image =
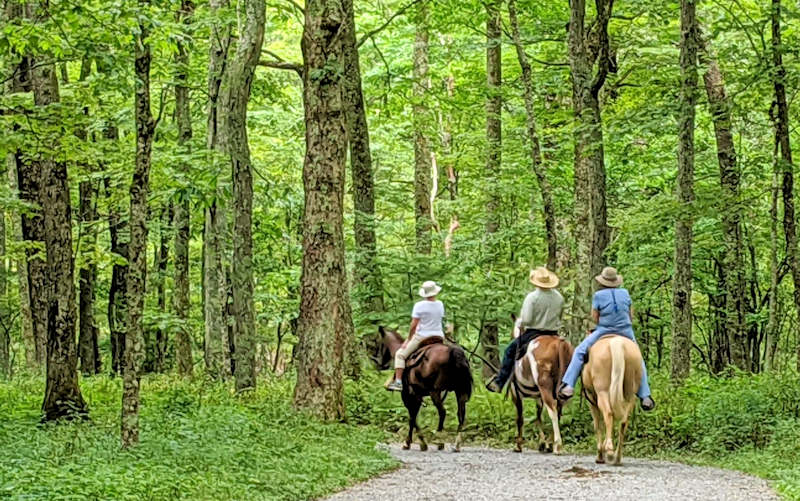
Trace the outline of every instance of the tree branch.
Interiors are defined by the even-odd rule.
[[[366,41],[374,36],[383,30],[391,24],[394,19],[403,14],[410,8],[418,3],[423,0],[413,0],[401,8],[391,16],[380,26],[368,32],[359,40],[357,44],[357,48],[360,48]]]

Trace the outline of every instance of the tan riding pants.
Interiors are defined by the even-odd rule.
[[[395,369],[401,368],[405,368],[407,357],[414,353],[420,346],[423,341],[426,341],[432,337],[436,337],[441,339],[441,336],[434,336],[424,337],[414,336],[410,340],[406,341],[402,347],[398,349],[395,355]]]

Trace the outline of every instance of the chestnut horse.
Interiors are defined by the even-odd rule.
[[[642,364],[642,356],[638,345],[633,341],[622,336],[611,335],[602,338],[593,345],[589,352],[589,360],[583,369],[582,378],[584,391],[590,403],[597,442],[597,463],[604,463],[608,461],[616,465],[621,465],[624,439],[629,417],[635,405],[641,378]],[[619,427],[616,452],[614,449],[613,438],[615,420],[619,421]],[[605,426],[605,440],[601,427],[601,418]]]
[[[556,389],[567,368],[573,353],[573,346],[565,339],[556,335],[540,335],[531,340],[524,355],[516,361],[514,370],[508,384],[508,388],[517,410],[517,435],[514,451],[522,452],[524,419],[523,410],[523,398],[531,398],[536,400],[537,411],[535,423],[539,431],[539,451],[560,454],[563,450],[559,421],[564,403],[556,397]],[[541,416],[543,408],[547,409],[553,428],[552,436],[548,439],[545,435]]]
[[[459,452],[462,439],[461,435],[466,413],[466,403],[471,396],[473,381],[469,363],[463,349],[457,346],[451,346],[439,342],[422,346],[407,359],[403,377],[402,400],[409,413],[409,432],[403,448],[408,450],[412,444],[413,432],[416,427],[421,450],[427,450],[427,444],[416,421],[424,397],[429,395],[438,412],[439,418],[437,434],[442,432],[446,415],[443,403],[448,392],[455,392],[457,402],[458,428],[454,451]],[[380,368],[387,369],[397,350],[403,345],[404,338],[394,331],[379,327],[380,332],[385,349],[379,358],[372,358]],[[438,445],[439,450],[445,448],[442,440]]]

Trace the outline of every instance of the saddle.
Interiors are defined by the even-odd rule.
[[[406,360],[406,368],[408,369],[412,368],[420,363],[424,354],[429,346],[437,344],[443,344],[443,337],[432,336],[431,337],[425,338],[421,341],[419,346]]]

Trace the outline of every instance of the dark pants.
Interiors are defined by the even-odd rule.
[[[512,373],[515,362],[526,352],[528,345],[532,340],[541,335],[553,335],[558,333],[553,331],[544,331],[532,329],[528,329],[517,338],[513,339],[506,349],[504,355],[501,367],[499,372],[495,378],[495,380],[501,387],[505,385]]]

